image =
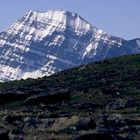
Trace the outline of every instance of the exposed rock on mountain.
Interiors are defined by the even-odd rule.
[[[43,12],[31,11],[26,14],[20,19],[7,29],[0,33],[0,82],[18,79],[35,78],[39,77],[48,76],[59,71],[94,61],[104,59],[108,57],[112,57],[124,55],[129,54],[140,53],[140,39],[133,40],[129,41],[124,40],[120,38],[112,36],[105,32],[93,26],[86,21],[77,14],[66,11],[53,11],[51,10],[47,12]]]

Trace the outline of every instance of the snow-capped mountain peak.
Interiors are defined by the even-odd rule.
[[[90,24],[77,14],[68,11],[58,10],[50,10],[46,12],[30,11],[12,25],[6,30],[0,33],[0,81],[6,81],[18,79],[34,78],[41,77],[47,75],[47,76],[59,71],[80,65],[86,63],[93,61],[104,59],[104,58],[118,56],[126,54],[137,53],[140,51],[139,44],[139,40],[135,41],[135,43],[131,43],[120,38],[112,36],[102,30],[97,28]]]

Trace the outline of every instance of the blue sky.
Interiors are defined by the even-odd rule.
[[[1,31],[8,27],[27,12],[30,10],[33,10],[46,11],[51,9],[56,10],[58,9],[71,11],[79,14],[80,15],[89,22],[95,26],[102,29],[107,32],[113,35],[127,39],[140,38],[140,0],[1,0],[0,3],[0,31]]]

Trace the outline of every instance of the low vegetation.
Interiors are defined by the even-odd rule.
[[[119,140],[139,140],[140,136],[140,72],[140,54],[135,55],[125,56],[122,57],[104,60],[102,61],[80,66],[75,68],[60,72],[51,76],[37,79],[31,79],[9,82],[0,84],[0,118],[2,119],[11,116],[21,117],[19,121],[17,117],[13,122],[9,122],[9,128],[5,127],[3,128],[3,122],[0,122],[0,127],[1,127],[8,132],[8,136],[11,137],[12,129],[21,129],[23,133],[23,138],[27,140],[34,136],[37,140],[50,139],[66,139],[85,140],[91,138],[96,140],[100,138],[104,139]],[[35,122],[27,127],[27,123],[33,122]],[[31,121],[25,121],[27,118],[33,120]],[[22,126],[18,126],[19,124],[16,124],[17,120]],[[20,136],[13,133],[12,136]],[[9,120],[3,119],[7,122]],[[1,132],[0,137],[1,139]]]

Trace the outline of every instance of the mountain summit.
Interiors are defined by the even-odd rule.
[[[20,19],[7,29],[0,33],[0,82],[6,81],[23,79],[30,78],[36,78],[50,75],[59,71],[77,66],[82,64],[89,63],[93,61],[101,60],[109,57],[113,57],[130,54],[140,53],[140,39],[136,39],[127,41],[118,37],[113,36],[93,26],[86,21],[77,14],[66,11],[59,10],[55,11],[49,10],[51,11],[46,12],[30,11],[27,13]]]

